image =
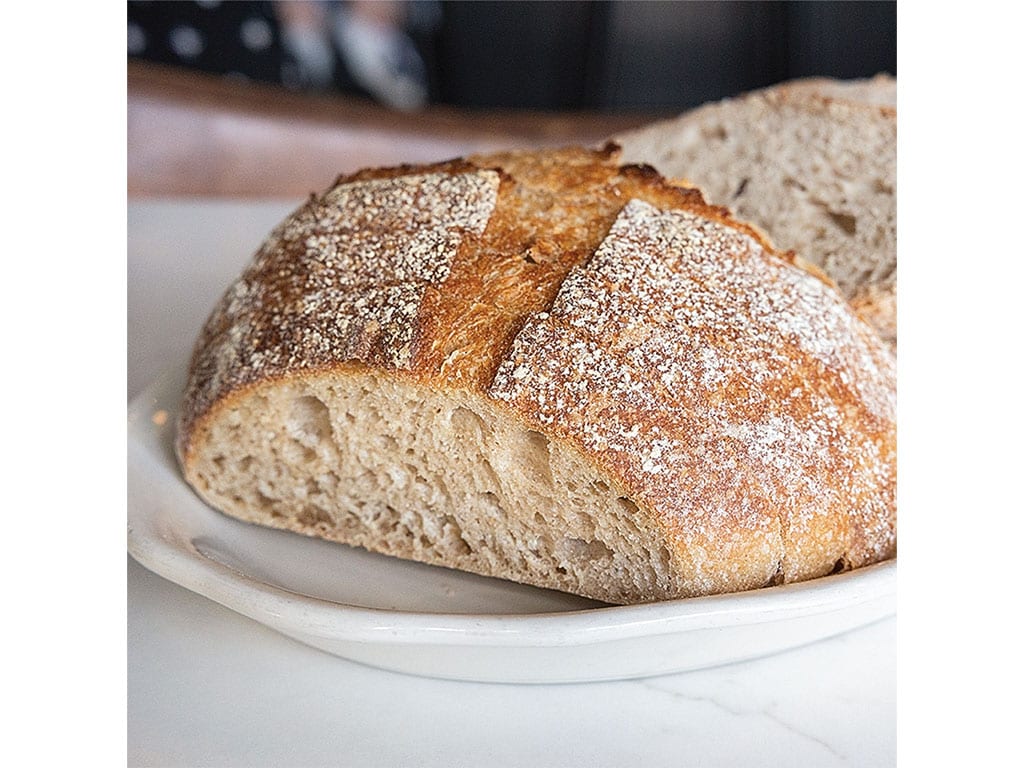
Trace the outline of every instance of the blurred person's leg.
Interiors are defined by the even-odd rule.
[[[353,0],[336,7],[333,20],[333,36],[342,60],[353,79],[379,101],[395,109],[412,110],[425,106],[428,96],[428,85],[426,67],[413,41],[404,30],[409,3],[393,0]]]
[[[306,89],[327,90],[333,87],[335,68],[335,54],[331,42],[328,4],[319,0],[277,0],[274,4],[274,11],[280,25],[282,41],[285,49],[293,60],[282,68],[282,82],[289,87]]]

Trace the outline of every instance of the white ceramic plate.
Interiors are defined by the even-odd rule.
[[[765,655],[831,636],[895,613],[896,565],[894,561],[805,583],[729,595],[614,608],[569,595],[377,555],[362,550],[240,522],[212,510],[183,481],[173,451],[174,422],[182,384],[179,376],[167,375],[153,384],[130,405],[128,423],[128,549],[139,562],[166,578],[298,640],[338,656],[397,671],[444,678],[499,682],[571,682],[641,677],[701,668]]]

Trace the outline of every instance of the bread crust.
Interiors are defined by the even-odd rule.
[[[743,218],[758,222],[779,247],[795,248],[802,257],[827,271],[864,319],[895,349],[896,315],[895,289],[896,275],[896,78],[883,74],[863,80],[812,78],[793,80],[698,107],[676,117],[624,133],[615,138],[625,147],[625,157],[655,163],[663,172],[680,175],[702,188],[713,201],[729,205]],[[788,151],[801,158],[800,168],[792,167],[783,156]],[[809,213],[806,222],[795,213],[803,208]],[[762,144],[774,142],[772,149],[762,150]]]
[[[481,398],[509,418],[582,455],[635,503],[670,549],[677,580],[673,596],[710,594],[809,578],[891,557],[895,554],[895,376],[892,355],[822,276],[799,268],[794,254],[777,252],[759,231],[706,202],[698,191],[669,183],[650,167],[617,165],[618,147],[610,145],[599,151],[578,149],[480,156],[432,165],[360,171],[311,199],[273,232],[250,265],[221,301],[197,340],[179,420],[177,449],[186,479],[194,484],[210,426],[242,399],[277,383],[370,370],[419,386]],[[571,590],[570,586],[519,576],[522,581]]]
[[[734,220],[727,208],[707,204],[698,190],[671,184],[649,166],[616,164],[619,147],[611,142],[599,151],[573,148],[536,153],[517,152],[483,155],[430,165],[367,169],[338,178],[330,190],[309,200],[273,230],[248,267],[220,301],[199,335],[190,364],[190,381],[183,404],[178,441],[180,455],[187,458],[193,425],[215,402],[249,383],[343,363],[359,363],[438,379],[441,385],[483,391],[527,314],[548,308],[570,268],[590,257],[626,201],[635,197],[664,207],[685,208],[737,228],[772,250],[764,235],[751,225]],[[484,232],[468,232],[446,220],[452,212],[436,209],[431,214],[438,225],[462,233],[461,241],[444,273],[431,274],[432,264],[421,264],[422,274],[397,273],[409,256],[389,249],[389,228],[412,230],[418,225],[409,208],[393,210],[392,218],[340,223],[336,191],[392,180],[400,189],[428,176],[452,179],[478,178],[478,186],[495,192]],[[361,227],[362,237],[382,244],[368,264],[358,255],[325,257],[328,242]],[[423,284],[414,308],[395,318],[392,328],[373,315],[367,301],[376,299],[385,311],[400,306],[412,284]],[[345,320],[344,327],[327,334],[324,315]],[[395,204],[400,192],[386,195],[378,189],[367,194],[386,197],[373,205]],[[309,307],[311,294],[322,298],[331,305]],[[796,261],[793,253],[777,253],[780,259]]]

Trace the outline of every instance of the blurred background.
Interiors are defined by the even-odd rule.
[[[200,191],[246,192],[245,159],[205,156],[211,146],[229,152],[268,151],[253,123],[259,110],[270,117],[263,127],[289,125],[295,163],[315,164],[316,151],[335,170],[399,161],[415,162],[500,147],[595,141],[616,131],[672,115],[699,104],[788,79],[814,75],[849,78],[896,73],[896,2],[455,2],[432,0],[285,0],[281,2],[127,2],[127,51],[129,63],[129,188],[145,193],[137,172],[140,151],[155,162],[161,159],[144,142],[157,142],[171,168],[189,165]],[[281,184],[285,192],[326,182],[312,170],[280,168],[282,173],[301,177]],[[197,140],[199,150],[181,144],[181,157],[173,153],[173,144]],[[333,144],[322,131],[334,126]],[[191,117],[174,111],[191,108]]]
[[[458,2],[385,0],[234,2],[128,2],[128,56],[227,76],[282,84],[289,88],[360,94],[396,108],[415,109],[434,103],[473,108],[510,108],[552,110],[677,110],[786,79],[810,75],[865,77],[884,71],[896,76],[896,2]]]

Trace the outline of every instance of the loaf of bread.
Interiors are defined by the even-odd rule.
[[[738,217],[759,226],[779,248],[792,250],[827,273],[864,318],[894,347],[896,336],[896,80],[882,74],[872,79],[847,81],[818,78],[792,81],[701,107],[674,118],[616,136],[626,162],[648,163],[670,177],[682,177],[700,188],[713,203],[730,207]]]
[[[236,518],[398,556],[621,604],[745,590],[817,577],[895,556],[895,380],[893,355],[820,272],[802,267],[724,209],[707,205],[698,191],[672,185],[647,166],[619,166],[616,146],[599,151],[575,149],[489,155],[426,166],[368,170],[340,179],[277,227],[215,309],[197,341],[178,425],[177,450],[185,478],[210,505]]]

